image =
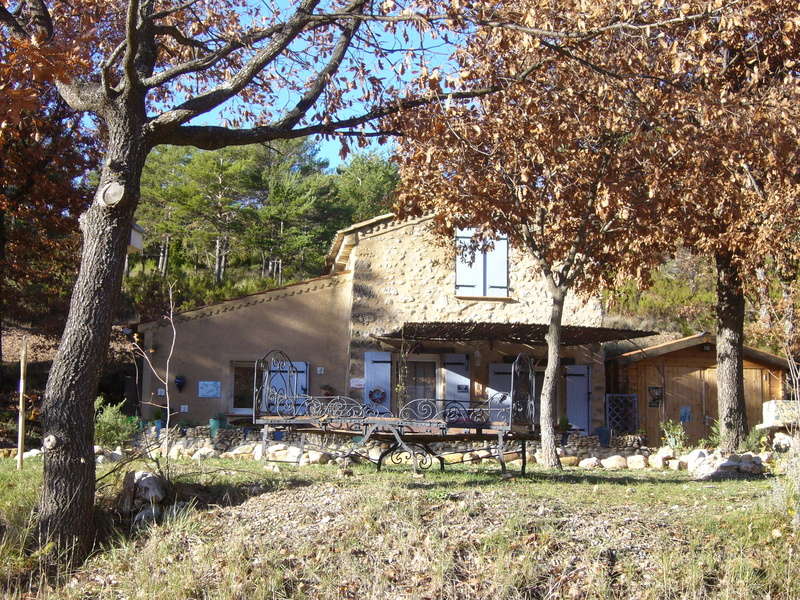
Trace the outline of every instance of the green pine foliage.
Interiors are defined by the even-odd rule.
[[[108,449],[129,444],[139,429],[139,420],[135,417],[126,415],[121,411],[124,401],[117,404],[106,403],[101,395],[95,401],[95,443]]]
[[[318,155],[318,148],[308,140],[302,139],[211,152],[177,147],[158,147],[149,157],[143,177],[142,196],[136,219],[146,230],[144,254],[130,256],[125,285],[127,312],[144,320],[156,319],[167,310],[167,282],[175,282],[176,309],[185,310],[324,274],[325,257],[336,231],[354,223],[389,211],[398,176],[394,164],[375,154],[359,154],[333,173]]]
[[[699,332],[715,330],[715,312],[716,296],[714,266],[711,258],[694,256],[686,252],[680,252],[653,273],[651,286],[644,290],[636,281],[623,282],[605,296],[608,312],[639,322],[640,326],[661,331],[674,331],[689,335]]]

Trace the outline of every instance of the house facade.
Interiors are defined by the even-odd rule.
[[[220,414],[246,421],[252,414],[255,361],[276,348],[285,352],[300,373],[294,392],[317,396],[345,395],[362,400],[366,398],[395,410],[416,397],[479,401],[510,389],[511,362],[522,351],[535,359],[537,394],[545,368],[544,324],[549,320],[550,304],[545,285],[527,254],[509,247],[506,240],[496,240],[492,249],[477,252],[472,262],[455,252],[460,236],[444,244],[430,232],[430,218],[399,219],[386,214],[338,232],[328,256],[329,272],[325,276],[179,314],[175,321],[177,334],[168,377],[163,374],[173,332],[161,322],[140,325],[148,355],[166,385],[144,368],[142,386],[143,415],[150,418],[169,392],[173,422],[201,423]],[[575,427],[587,433],[604,424],[605,361],[601,342],[628,336],[625,331],[602,330],[603,312],[600,299],[568,296],[564,313],[565,332],[564,365],[559,383],[557,414],[566,416]],[[459,232],[463,240],[470,232]]]

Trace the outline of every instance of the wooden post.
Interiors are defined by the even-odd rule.
[[[23,337],[20,361],[19,401],[18,438],[17,470],[23,469],[23,458],[26,420],[25,399],[25,387],[27,360],[27,337]]]

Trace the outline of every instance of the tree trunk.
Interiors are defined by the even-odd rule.
[[[118,112],[115,120],[108,119],[108,147],[98,190],[92,205],[80,218],[83,241],[80,269],[73,291],[66,326],[47,383],[44,401],[44,477],[39,516],[39,543],[54,541],[60,558],[73,562],[82,561],[91,550],[94,540],[93,512],[95,489],[94,432],[94,402],[102,366],[106,357],[114,313],[120,291],[128,242],[135,208],[139,198],[140,177],[147,150],[130,118]]]
[[[161,276],[166,277],[168,269],[168,265],[170,248],[170,234],[165,234],[160,245],[159,262],[158,268]]]
[[[745,299],[739,269],[731,253],[719,252],[715,255],[717,275],[717,303],[716,307],[717,327],[717,341],[716,345],[717,359],[718,410],[720,427],[720,449],[724,452],[735,452],[744,441],[747,435],[746,407],[744,393],[743,360],[743,333],[745,306]]]
[[[0,293],[4,294],[0,302],[0,385],[1,387],[4,379],[3,358],[3,332],[4,308],[7,296],[5,267],[6,255],[6,234],[5,211],[0,209]]]
[[[562,321],[565,291],[554,286],[550,286],[552,304],[548,332],[546,336],[547,348],[547,361],[540,400],[541,457],[545,467],[561,469],[561,464],[556,449],[556,443],[554,425],[560,362],[560,350]]]
[[[222,236],[218,236],[215,243],[214,264],[214,273],[215,283],[219,285],[222,281],[223,275],[223,240]]]

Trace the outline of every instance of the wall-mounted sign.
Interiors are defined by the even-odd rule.
[[[365,379],[363,378],[351,378],[350,383],[350,388],[353,389],[364,389],[365,385]]]
[[[647,388],[648,392],[648,406],[653,408],[657,408],[663,405],[663,401],[664,391],[663,387],[659,386],[651,386]]]
[[[198,381],[198,397],[203,398],[221,398],[221,381]]]

